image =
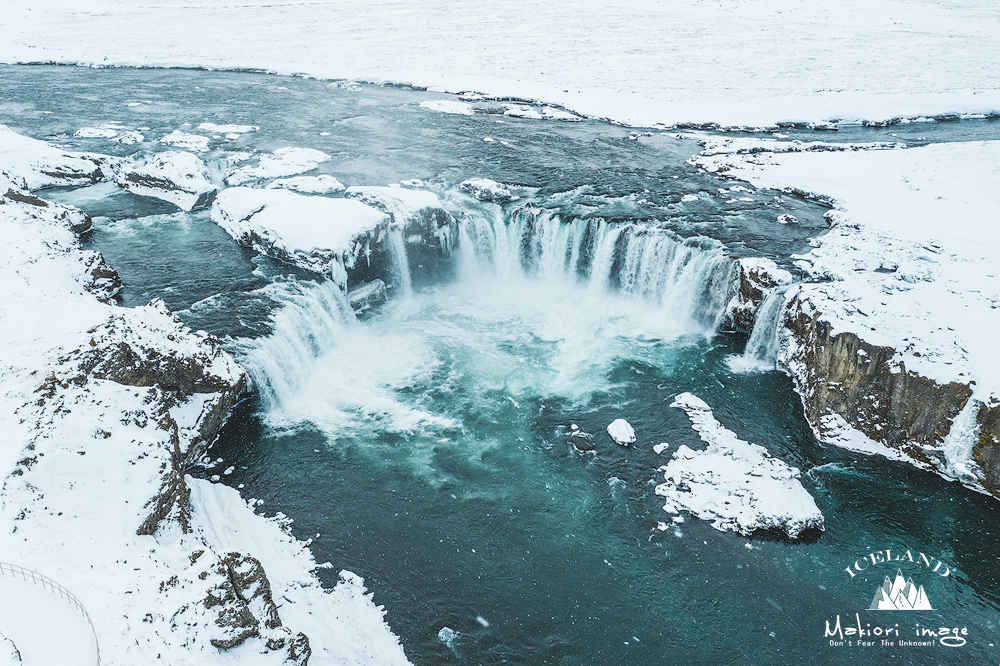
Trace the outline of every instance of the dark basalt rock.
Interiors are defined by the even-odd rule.
[[[850,331],[833,335],[831,324],[808,312],[796,296],[790,304],[786,325],[799,345],[787,362],[804,405],[806,418],[822,434],[823,428],[822,417],[832,412],[839,415],[850,425],[874,440],[901,451],[918,463],[935,467],[944,462],[935,458],[923,447],[938,445],[950,430],[953,421],[973,392],[968,385],[953,382],[943,385],[908,370],[895,359],[896,349],[869,344]]]

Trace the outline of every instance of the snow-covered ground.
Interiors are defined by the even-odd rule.
[[[986,141],[875,149],[802,151],[792,143],[766,140],[709,138],[704,153],[691,161],[706,169],[762,187],[803,191],[823,198],[835,207],[827,215],[833,228],[812,242],[813,250],[797,258],[797,265],[817,281],[797,286],[788,299],[801,311],[831,325],[830,336],[849,331],[868,344],[893,350],[892,373],[906,371],[944,385],[969,385],[973,393],[943,440],[926,444],[939,472],[981,489],[982,473],[971,459],[979,431],[975,416],[981,404],[994,405],[1000,397],[1000,352],[995,333],[1000,327],[1000,142]],[[824,440],[854,450],[906,459],[899,451],[882,445],[873,431],[866,437],[836,413],[820,416],[817,431]],[[780,332],[784,339],[782,355],[787,368],[799,381],[799,391],[809,391],[805,377],[810,371],[795,359],[796,341]]]
[[[1000,5],[989,0],[696,0],[680,3],[631,0],[534,3],[530,0],[507,0],[487,6],[456,0],[409,1],[401,0],[192,0],[186,2],[97,0],[83,4],[69,0],[6,0],[0,19],[0,60],[8,62],[59,62],[261,68],[287,74],[306,73],[321,77],[410,83],[455,92],[466,90],[544,100],[585,114],[639,124],[713,121],[728,125],[762,125],[785,119],[884,118],[1000,109]]]
[[[894,347],[906,368],[941,383],[974,381],[976,396],[981,400],[1000,393],[1000,352],[994,332],[1000,328],[1000,142],[964,142],[903,149],[749,153],[725,152],[755,143],[767,149],[783,149],[789,142],[711,140],[696,164],[763,188],[792,188],[830,198],[836,207],[828,216],[834,228],[813,242],[814,249],[799,259],[799,266],[816,278],[833,281],[802,286],[804,296],[834,325],[835,332],[850,331],[872,344]]]
[[[144,307],[122,308],[107,302],[116,285],[99,254],[82,249],[76,235],[90,223],[80,211],[37,198],[24,189],[25,180],[40,188],[82,176],[86,181],[107,176],[92,158],[69,154],[0,128],[0,232],[5,240],[0,263],[0,430],[5,434],[0,451],[0,560],[44,573],[70,589],[91,613],[104,664],[278,664],[288,657],[300,665],[308,654],[300,631],[309,637],[310,664],[407,664],[406,656],[358,577],[345,571],[335,589],[325,592],[314,573],[317,565],[305,543],[290,537],[284,517],[264,518],[232,488],[182,475],[207,420],[221,416],[217,408],[238,396],[247,376],[208,334],[187,330],[158,300]],[[0,629],[9,639],[0,644],[0,656],[10,641],[25,644],[24,663],[65,663],[69,661],[31,656],[32,635],[25,623],[51,592],[36,586],[11,586],[0,579]],[[76,642],[70,620],[53,611],[45,626],[53,649]],[[170,376],[184,388],[162,389],[158,376]],[[161,505],[167,517],[145,528]]]

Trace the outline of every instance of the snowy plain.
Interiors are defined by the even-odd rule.
[[[683,3],[600,1],[534,3],[527,0],[506,0],[486,6],[454,0],[418,2],[403,0],[192,0],[184,3],[132,0],[97,0],[93,2],[6,0],[0,22],[0,61],[132,65],[256,68],[287,74],[408,84],[449,92],[472,90],[491,95],[539,99],[588,115],[643,125],[714,121],[726,125],[763,125],[786,119],[820,120],[858,118],[878,120],[899,116],[1000,110],[1000,6],[988,0],[789,0],[694,0]]]

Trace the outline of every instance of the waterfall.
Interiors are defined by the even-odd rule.
[[[980,425],[976,418],[981,403],[974,398],[970,397],[961,411],[953,420],[951,429],[941,445],[946,461],[946,471],[951,475],[960,480],[977,481],[982,478],[982,474],[977,464],[972,458],[972,453],[979,436]]]
[[[752,331],[743,355],[744,359],[755,362],[772,370],[776,366],[778,353],[780,348],[780,329],[784,320],[783,316],[787,297],[787,288],[776,288],[765,297],[758,310]]]
[[[249,371],[267,411],[279,408],[293,398],[301,382],[310,375],[315,359],[334,347],[337,340],[356,318],[343,292],[332,281],[314,282],[293,280],[273,283],[259,290],[282,305],[273,316],[273,332],[265,338],[241,339],[234,342],[231,349],[243,367]]]
[[[460,221],[460,251],[467,270],[492,271],[502,279],[518,272],[549,279],[556,278],[575,280],[592,288],[616,290],[631,297],[640,298],[676,315],[677,321],[690,321],[713,332],[717,328],[736,289],[738,274],[737,263],[726,256],[722,243],[702,237],[684,239],[670,230],[642,224],[609,222],[599,218],[575,218],[565,221],[554,211],[526,205],[509,212],[505,218],[495,206],[492,213],[485,209],[468,211]]]
[[[395,287],[398,295],[406,296],[412,294],[412,282],[402,226],[390,226],[387,231],[386,241],[391,259],[391,271]]]

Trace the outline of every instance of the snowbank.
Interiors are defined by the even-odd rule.
[[[102,167],[110,167],[117,163],[117,158],[80,153],[67,152],[41,141],[16,133],[5,125],[0,125],[0,171],[6,171],[16,179],[23,181],[31,189],[96,183],[106,177]]]
[[[212,182],[207,168],[202,160],[191,153],[182,151],[167,151],[153,156],[139,166],[124,165],[119,168],[115,181],[117,185],[137,195],[155,197],[172,203],[186,211],[208,205],[217,193],[217,188]]]
[[[778,529],[795,539],[806,529],[824,529],[824,519],[813,499],[799,481],[799,470],[771,456],[763,447],[740,440],[735,434],[718,423],[708,405],[694,394],[684,393],[676,396],[671,406],[683,409],[701,438],[708,446],[704,451],[695,451],[684,445],[679,447],[672,461],[663,467],[665,482],[655,488],[656,494],[665,498],[664,510],[675,514],[685,510],[702,519],[707,520],[719,531],[733,530],[748,536],[758,530]]]
[[[799,258],[798,265],[814,278],[831,281],[803,286],[801,295],[833,325],[835,332],[850,331],[873,344],[894,347],[904,367],[939,382],[976,382],[977,398],[1000,395],[1000,355],[993,333],[1000,321],[1000,236],[996,232],[996,212],[1000,207],[1000,142],[965,142],[905,149],[807,153],[716,154],[713,158],[697,157],[697,164],[717,166],[724,158],[726,175],[748,181],[757,187],[802,190],[832,200],[837,209],[827,215],[834,228],[814,241],[814,250]]]
[[[1000,6],[988,0],[822,0],[795,3],[694,1],[678,4],[647,0],[610,4],[593,0],[574,3],[539,3],[526,0],[507,0],[500,11],[484,13],[479,5],[452,0],[422,2],[419,12],[403,1],[327,0],[321,3],[205,0],[177,4],[98,1],[82,6],[69,0],[51,0],[42,6],[29,0],[7,0],[4,9],[5,38],[0,45],[0,59],[9,63],[50,61],[107,65],[155,65],[260,68],[286,74],[303,73],[330,79],[405,83],[451,92],[474,90],[499,98],[538,99],[591,116],[643,125],[714,121],[726,125],[770,125],[789,118],[810,121],[853,118],[881,119],[959,112],[1000,110],[1000,70],[995,65],[1000,46]]]

